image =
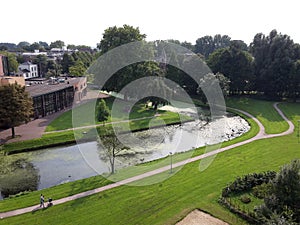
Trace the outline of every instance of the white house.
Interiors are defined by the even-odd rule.
[[[28,79],[32,78],[39,77],[38,70],[38,68],[36,64],[32,64],[31,62],[27,62],[20,64],[18,68],[21,73],[22,71],[25,80]]]

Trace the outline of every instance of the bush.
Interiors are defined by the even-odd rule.
[[[262,199],[266,197],[269,193],[270,187],[271,189],[271,184],[269,183],[264,183],[258,186],[255,186],[252,190],[252,194],[256,197],[260,199]]]
[[[277,172],[273,171],[267,171],[269,172],[261,173],[255,173],[246,175],[243,177],[237,177],[236,180],[231,183],[224,188],[223,187],[222,193],[222,197],[228,197],[232,194],[240,194],[249,191],[256,186],[266,183],[275,178]]]
[[[9,172],[0,175],[0,188],[1,194],[5,197],[10,197],[8,196],[13,195],[26,191],[32,191],[37,190],[37,189],[39,182],[39,176],[37,171],[34,167],[33,164],[23,159],[22,159],[15,161],[9,165]]]
[[[251,198],[245,195],[244,195],[240,197],[241,202],[245,203],[246,204],[250,203],[251,202]]]

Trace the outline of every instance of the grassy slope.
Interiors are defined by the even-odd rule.
[[[51,131],[62,130],[66,129],[73,128],[74,124],[77,126],[83,126],[94,125],[95,121],[92,114],[95,110],[96,100],[93,100],[77,107],[72,110],[66,112],[54,120],[47,126],[46,131]],[[113,104],[114,104],[113,117],[113,121],[110,116],[106,122],[119,121],[129,119],[125,117],[127,115],[124,110],[127,108],[128,103],[124,101],[119,100],[117,104],[114,103],[114,98],[109,98],[104,100],[111,111]],[[149,109],[145,108],[144,105],[135,105],[132,109],[130,113],[130,119],[134,119],[138,118],[154,116],[157,112],[157,111]],[[76,121],[72,121],[73,115],[75,119],[76,117]],[[97,122],[96,120],[96,124],[100,124],[103,122]],[[163,113],[159,111],[158,112]]]
[[[247,98],[231,98],[226,101],[227,106],[244,110],[250,113],[260,120],[265,127],[266,129],[266,133],[269,134],[279,133],[284,131],[288,129],[288,124],[284,121],[282,119],[275,109],[274,110],[273,105],[275,102],[259,100]]]
[[[258,172],[272,169],[278,170],[281,165],[288,162],[292,159],[300,156],[298,152],[299,145],[295,134],[284,137],[258,141],[235,149],[219,155],[208,169],[200,174],[197,162],[186,166],[173,177],[159,184],[142,187],[130,187],[126,186],[115,189],[99,194],[51,208],[47,210],[17,217],[6,219],[4,224],[38,224],[71,224],[73,223],[82,224],[159,224],[174,223],[189,211],[194,208],[200,208],[209,212],[233,224],[240,224],[242,221],[239,221],[216,203],[222,187],[239,175],[251,172]],[[294,123],[299,119],[300,104],[284,104],[281,107],[287,115],[293,119]],[[90,216],[90,212],[93,212],[93,217]],[[62,211],[63,209],[64,213],[58,213]]]
[[[88,178],[81,181],[77,181],[70,183],[59,185],[59,186],[46,189],[46,195],[51,195],[55,199],[64,197],[97,187],[97,183],[95,183],[95,179],[98,182],[102,178]],[[162,159],[146,163],[141,165],[137,167],[131,167],[125,168],[119,171],[112,177],[109,178],[112,180],[119,180],[124,179],[150,171],[170,164],[170,159],[167,157]],[[4,201],[0,201],[0,212],[12,210],[19,208],[35,205],[36,201],[36,195],[41,192],[30,192],[22,196],[15,198],[8,199]],[[254,121],[248,117],[244,116],[246,120],[247,119],[251,126],[251,130],[242,136],[229,141],[222,144],[223,147],[239,142],[243,141],[252,137],[258,132],[258,127]],[[187,159],[191,157],[191,155],[196,156],[204,153],[205,149],[202,147],[189,152],[182,153],[173,155],[172,159],[174,163]],[[101,181],[98,186],[104,185],[105,183]],[[72,192],[70,190],[70,186],[72,186]],[[85,185],[81,185],[83,182]],[[77,188],[73,188],[74,187],[79,187]]]

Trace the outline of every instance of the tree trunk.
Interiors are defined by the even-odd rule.
[[[111,173],[114,174],[115,172],[114,164],[115,158],[113,155],[111,166]]]
[[[12,134],[12,138],[15,138],[15,131],[14,127],[11,127]]]

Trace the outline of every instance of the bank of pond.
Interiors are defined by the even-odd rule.
[[[94,176],[100,174],[109,174],[112,170],[110,161],[107,157],[103,157],[104,149],[99,145],[99,141],[95,140],[88,142],[56,147],[4,156],[0,155],[0,166],[1,170],[0,179],[0,185],[2,197],[7,197],[23,191],[30,191],[42,189],[68,182],[82,179]],[[231,115],[227,115],[209,122],[202,120],[197,120],[183,124],[167,126],[131,133],[123,134],[118,137],[126,148],[118,153],[115,158],[115,168],[117,171],[123,168],[167,157],[168,156],[188,151],[192,154],[192,150],[204,146],[227,141],[240,136],[250,130],[249,124],[242,117]]]

